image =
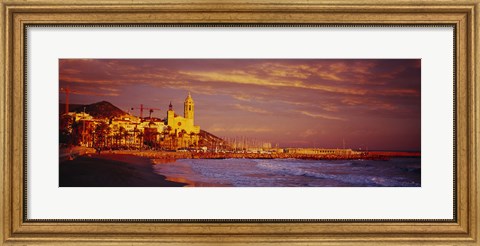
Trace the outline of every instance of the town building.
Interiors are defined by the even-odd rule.
[[[194,110],[195,105],[190,93],[189,93],[184,103],[184,118],[176,114],[173,109],[173,106],[170,102],[169,108],[167,112],[167,126],[171,127],[171,132],[173,132],[176,136],[183,131],[189,134],[191,133],[200,134],[200,127],[194,125]]]
[[[184,102],[184,116],[182,117],[176,114],[173,109],[173,106],[170,102],[169,107],[167,113],[166,124],[169,134],[172,135],[178,139],[178,145],[183,147],[187,147],[198,146],[199,137],[200,131],[200,127],[195,125],[194,122],[195,104],[189,92]]]
[[[80,137],[79,144],[83,146],[94,147],[94,145],[109,146],[122,146],[130,148],[141,148],[147,145],[156,148],[173,149],[198,147],[200,136],[200,127],[194,124],[195,104],[189,92],[184,102],[184,117],[174,114],[173,106],[170,102],[166,118],[162,119],[150,117],[141,118],[128,114],[112,118],[96,118],[85,112],[69,112],[68,114],[76,124]],[[100,136],[96,128],[101,124],[108,124],[107,130],[103,133],[107,136],[102,137],[102,144],[95,140]]]

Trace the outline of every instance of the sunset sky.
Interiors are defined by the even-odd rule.
[[[420,150],[421,104],[421,59],[416,59],[223,59],[60,59],[59,64],[60,89],[68,86],[73,91],[70,95],[70,104],[88,104],[106,100],[125,111],[142,104],[146,107],[159,108],[151,116],[165,118],[170,100],[176,113],[183,116],[183,101],[190,91],[195,102],[195,125],[220,137],[244,137],[266,141],[285,147],[307,147],[342,148],[344,138],[346,147],[376,150]],[[65,94],[60,92],[60,102],[65,103]],[[133,114],[140,115],[137,109]]]

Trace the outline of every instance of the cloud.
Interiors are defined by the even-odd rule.
[[[259,108],[248,106],[249,105],[234,104],[233,106],[238,109],[249,112],[256,113],[266,114],[270,112],[267,111]]]
[[[309,109],[313,108],[316,110],[321,110],[331,112],[338,112],[339,110],[339,104],[330,102],[329,101],[324,99],[324,100],[320,101],[310,102],[306,101],[302,101],[278,100],[274,100],[274,102],[277,102],[286,105],[295,106],[295,108],[305,108]],[[309,99],[302,98],[302,99],[307,100]]]
[[[232,97],[238,100],[243,101],[251,101],[251,99],[252,97],[248,95],[244,94],[236,94],[232,95]]]
[[[345,81],[345,79],[340,77],[336,74],[326,71],[319,71],[315,74],[319,77],[325,80],[336,81]]]
[[[271,77],[294,78],[301,79],[305,79],[311,76],[313,74],[307,69],[310,68],[306,65],[299,65],[283,64],[268,62],[269,63],[264,63],[257,66],[249,66],[250,71],[251,69],[256,74],[262,74],[267,75]]]
[[[117,88],[103,87],[98,88],[101,90],[113,92],[119,92],[119,89]]]
[[[388,111],[392,111],[397,109],[400,107],[390,103],[372,98],[366,97],[357,98],[344,98],[340,101],[345,105],[350,106],[358,108],[360,105],[360,107],[364,107],[364,110],[369,111],[383,111],[387,110]]]
[[[306,137],[308,137],[316,135],[318,132],[318,131],[310,129],[308,129],[304,131],[301,135],[301,136]]]
[[[393,96],[418,96],[420,95],[420,91],[415,89],[387,89],[385,90],[381,90],[374,94]]]
[[[236,84],[251,85],[266,87],[278,87],[297,88],[315,90],[336,93],[358,95],[363,95],[367,93],[367,90],[359,88],[348,88],[336,86],[325,85],[319,82],[308,84],[299,80],[291,80],[262,78],[250,73],[237,71],[233,73],[227,72],[203,72],[181,71],[180,74],[189,76],[196,81],[207,82],[213,83],[214,82],[220,82]]]
[[[100,91],[84,90],[74,90],[70,92],[72,93],[71,94],[77,95],[94,96],[101,96],[116,97],[120,96],[120,93],[116,92],[104,92]]]
[[[348,69],[346,64],[342,62],[336,62],[338,63],[334,63],[329,66],[330,70],[335,72],[338,73],[344,72]]]
[[[339,117],[332,116],[328,115],[315,113],[311,113],[306,111],[299,111],[300,114],[314,118],[317,118],[329,120],[336,120],[345,121],[346,119]]]
[[[199,81],[216,82],[227,82],[232,83],[252,85],[267,86],[289,86],[299,82],[289,81],[274,81],[267,79],[260,78],[252,74],[242,71],[218,72],[210,72],[188,71],[180,71],[179,73],[183,75],[187,75]]]
[[[115,97],[120,96],[120,89],[116,88],[107,87],[103,87],[83,86],[78,86],[74,88],[70,88],[70,94],[74,95],[93,96],[102,96]],[[60,92],[65,94],[65,90],[66,86],[64,87],[60,87]]]
[[[274,130],[270,128],[246,127],[240,126],[225,127],[219,126],[218,126],[214,126],[208,129],[208,130],[212,132],[219,133],[260,133],[271,132]]]
[[[340,102],[346,105],[351,106],[364,105],[369,101],[361,98],[342,98]]]

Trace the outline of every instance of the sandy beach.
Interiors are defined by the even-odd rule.
[[[135,151],[107,151],[100,154],[83,154],[72,160],[60,160],[60,187],[216,187],[303,187],[307,186],[326,187],[332,186],[337,187],[345,186],[350,187],[386,186],[395,187],[415,187],[420,185],[420,158],[404,157],[379,160],[360,159],[356,160],[321,160],[285,158],[272,159],[234,158],[219,159],[215,158],[180,158],[189,153],[174,152]]]
[[[179,187],[186,185],[180,182],[166,181],[166,177],[153,172],[151,159],[148,158],[130,155],[118,154],[91,154],[80,156],[73,160],[60,161],[59,176],[59,181],[60,187]]]

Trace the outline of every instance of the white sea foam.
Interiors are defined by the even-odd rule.
[[[171,164],[154,166],[157,172],[168,177],[179,177],[196,182],[218,186],[261,187],[286,187],[297,186],[304,187],[311,186],[316,187],[339,186],[358,186],[362,187],[379,186],[395,187],[420,186],[420,174],[408,171],[420,167],[420,159],[413,158],[393,162],[365,160],[366,161],[312,160],[279,159],[183,159]]]

